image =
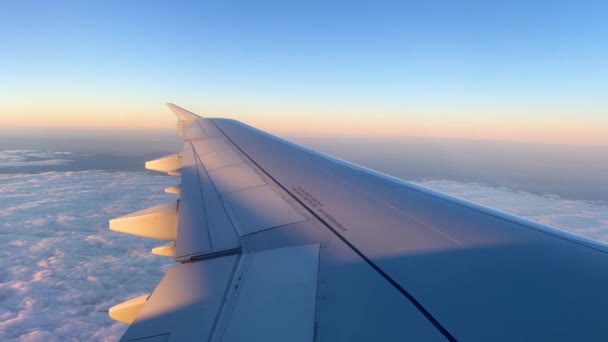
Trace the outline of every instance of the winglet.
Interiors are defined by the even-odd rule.
[[[199,116],[172,103],[166,103],[165,105],[168,107],[178,116],[179,120],[182,120],[192,122],[201,116]]]
[[[177,115],[178,119],[178,131],[181,136],[183,136],[184,129],[194,123],[199,116],[172,103],[166,103],[166,106],[170,109]]]

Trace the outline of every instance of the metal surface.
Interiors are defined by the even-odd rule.
[[[164,189],[165,193],[171,194],[180,195],[181,189],[181,185],[176,185],[178,186],[168,187]]]
[[[177,235],[178,227],[178,201],[172,201],[141,210],[121,217],[110,220],[109,224],[110,230],[129,234],[153,239],[164,240],[175,240]]]
[[[155,255],[168,257],[175,258],[175,241],[173,241],[169,243],[161,246],[156,247],[152,249],[151,253]]]
[[[245,164],[238,164],[211,171],[208,173],[219,193],[222,194],[259,186],[266,184],[258,174],[249,166]]]
[[[311,221],[304,221],[273,229],[263,231],[243,237],[243,245],[250,250],[263,250],[288,246],[298,246],[304,244],[320,243],[319,267],[316,315],[316,332],[315,341],[327,342],[344,341],[446,341],[445,337],[424,317],[414,305],[381,276],[346,244],[327,229]],[[269,277],[269,283],[275,277]]]
[[[225,205],[232,218],[237,230],[241,236],[267,229],[305,220],[306,219],[291,208],[280,196],[267,185],[263,185],[229,193],[224,196]]]
[[[212,244],[213,251],[234,248],[239,245],[237,232],[226,211],[219,195],[215,187],[204,168],[197,157],[196,163],[198,170],[200,188],[202,193],[205,210],[205,216],[209,233]]]
[[[304,245],[243,254],[232,285],[234,291],[228,294],[227,303],[223,309],[227,312],[218,326],[213,340],[218,341],[311,341],[314,333],[316,296],[319,259],[319,245]]]
[[[243,163],[242,159],[232,150],[221,150],[223,151],[218,151],[200,155],[200,159],[204,167],[208,171],[224,167],[238,164]]]
[[[189,142],[184,142],[182,156],[183,166],[181,170],[182,174],[182,184],[180,188],[179,217],[179,229],[177,235],[175,254],[177,258],[198,254],[211,249],[211,240],[209,230],[208,219],[199,178],[199,172],[197,166],[193,148]]]
[[[139,312],[146,302],[150,294],[147,294],[133,298],[114,306],[109,309],[109,316],[113,319],[124,323],[131,324],[134,320]]]
[[[218,138],[208,138],[210,139],[194,140],[192,142],[198,156],[213,152],[224,150],[229,150],[230,148],[224,139]]]
[[[225,256],[225,257],[178,265],[171,267],[163,278],[139,313],[135,321],[129,328],[121,340],[126,341],[166,334],[170,334],[170,341],[191,341],[196,340],[203,341],[209,338],[215,326],[215,318],[221,307],[225,293],[232,276],[238,256]]]
[[[156,171],[163,172],[167,172],[175,170],[181,168],[181,158],[179,154],[174,154],[146,162],[145,165],[146,169]]]

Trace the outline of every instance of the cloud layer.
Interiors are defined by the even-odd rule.
[[[174,261],[151,255],[150,249],[163,243],[108,231],[107,222],[111,218],[175,198],[163,193],[163,188],[177,183],[178,179],[144,173],[121,172],[84,171],[80,172],[52,172],[34,175],[13,175],[0,177],[0,246],[0,340],[47,341],[117,340],[126,329],[125,325],[110,320],[106,312],[100,312],[128,298],[150,292],[162,277],[164,267]]]
[[[52,172],[30,175],[5,175],[0,178],[0,246],[0,340],[45,341],[117,341],[127,326],[110,320],[104,311],[116,303],[152,291],[173,260],[152,255],[150,249],[163,243],[108,231],[108,219],[176,198],[163,193],[163,188],[178,183],[176,178],[141,172],[82,171],[78,172]],[[608,204],[567,200],[552,196],[542,196],[476,184],[447,181],[424,181],[419,184],[600,240],[608,242]]]
[[[5,150],[0,152],[0,168],[39,166],[69,165],[72,161],[72,157],[76,156],[76,154],[69,152],[41,151],[39,150]]]

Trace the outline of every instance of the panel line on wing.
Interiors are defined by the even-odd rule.
[[[193,148],[195,152],[194,154],[198,164],[199,162],[202,168],[202,172],[204,172],[206,177],[208,178],[211,184],[211,185],[218,195],[220,194],[220,193],[217,188],[215,183],[212,180],[209,174],[201,160],[196,147],[193,143]],[[226,209],[222,202],[221,206],[223,211],[238,239],[238,234],[236,229],[236,225],[233,219],[228,211]],[[202,183],[201,186],[201,191],[203,191],[202,188]],[[201,179],[199,173],[199,180]],[[228,147],[227,143],[226,146]]]
[[[374,200],[379,202],[393,210],[394,210],[420,224],[424,227],[437,233],[449,240],[461,246],[465,246],[465,244],[457,240],[449,235],[445,232],[434,227],[420,220],[408,213],[373,195],[345,181],[339,177],[335,177],[339,182],[360,193]]]
[[[204,202],[204,192],[202,187],[200,171],[198,166],[198,162],[195,160],[195,164],[197,172],[197,177],[201,199],[203,210],[203,214],[207,236],[209,241],[210,249],[213,250],[213,239],[212,241],[209,225],[209,217],[208,215],[206,206]],[[198,160],[198,156],[194,147],[194,146],[191,141],[190,142],[194,156],[194,158]]]
[[[213,152],[230,149],[230,146],[222,139],[215,137],[207,139],[201,140],[193,140],[191,141],[197,153],[201,155]]]
[[[306,220],[304,216],[300,215],[288,202],[254,172],[249,165],[245,164],[240,156],[223,140],[217,139],[223,142],[227,148],[205,154],[195,153],[214,188],[221,198],[224,209],[238,235],[242,236],[264,230]],[[217,165],[224,165],[224,167],[237,167],[237,169],[228,169],[237,173],[226,173],[209,168]],[[199,149],[209,148],[202,144],[193,144],[195,151]],[[227,185],[226,180],[230,185],[238,191],[224,191]],[[237,159],[241,162],[237,164],[230,164]],[[234,178],[239,175],[247,178]],[[219,189],[218,185],[223,186],[223,189]],[[219,158],[213,158],[215,154]],[[252,170],[250,172],[244,170]]]
[[[213,170],[218,169],[225,167],[234,165],[243,164],[243,160],[231,149],[227,150],[223,150],[212,152],[205,154],[199,156],[205,168],[208,172]]]
[[[175,254],[176,259],[179,260],[188,256],[203,253],[213,248],[213,246],[209,232],[208,215],[206,205],[203,199],[203,194],[200,182],[200,177],[194,150],[190,141],[185,141],[183,147],[183,156],[184,164],[182,167],[182,185],[180,193],[180,203],[178,211],[178,217],[179,223],[178,227]]]
[[[280,196],[268,185],[266,184],[261,186],[229,193],[224,198],[224,203],[229,214],[235,218],[234,222],[238,231],[241,236],[276,227],[306,220],[306,218],[299,214]]]
[[[209,137],[210,136],[205,130],[200,123],[198,119],[195,121],[198,127],[202,130],[205,135]]]
[[[237,272],[240,267],[241,261],[243,257],[241,253],[236,255],[236,261],[234,264],[226,287],[222,298],[222,302],[216,314],[213,322],[212,327],[208,336],[208,341],[211,341],[214,335],[223,313],[225,307],[229,302],[228,296],[233,286],[234,279]]]
[[[267,184],[254,169],[245,163],[240,163],[242,164],[233,165],[209,171],[209,175],[213,182],[218,192],[223,195],[236,191],[242,190]]]
[[[274,341],[311,340],[314,335],[314,325],[319,266],[319,244],[308,244],[244,253],[225,299],[226,304],[220,317],[221,323],[212,336],[212,341],[241,341],[245,339]],[[272,277],[274,281],[267,281]]]

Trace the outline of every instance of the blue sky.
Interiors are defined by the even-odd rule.
[[[8,1],[0,4],[0,43],[5,47],[0,57],[2,81],[0,100],[18,104],[3,108],[1,112],[44,115],[41,103],[54,116],[72,102],[79,112],[90,110],[90,116],[100,115],[99,106],[130,108],[131,112],[146,111],[142,104],[171,101],[196,110],[235,114],[250,119],[263,112],[271,122],[290,114],[298,119],[324,120],[329,114],[342,120],[373,115],[403,124],[407,118],[423,115],[438,119],[471,118],[483,126],[492,124],[488,118],[520,124],[530,117],[539,120],[583,121],[590,126],[608,123],[608,43],[608,4],[602,2],[574,1],[292,1],[174,1],[96,1]]]

